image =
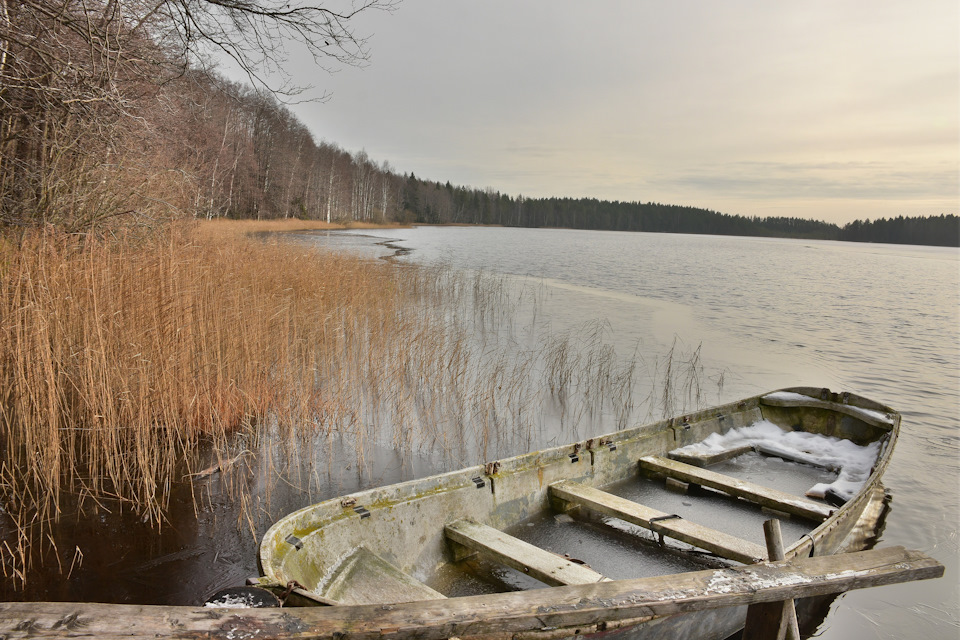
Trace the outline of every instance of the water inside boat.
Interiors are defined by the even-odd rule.
[[[546,550],[582,563],[610,579],[623,579],[665,575],[719,566],[729,562],[675,540],[669,540],[663,547],[651,531],[614,518],[595,515],[585,511],[573,514],[544,512],[505,531],[512,536]],[[609,493],[703,525],[760,545],[764,544],[763,522],[773,517],[779,517],[785,544],[790,545],[815,528],[817,522],[761,509],[754,505],[705,488],[666,490],[664,479],[641,476],[604,488]],[[811,487],[836,480],[839,471],[762,454],[753,450],[710,466],[710,470],[778,490],[802,499]],[[477,556],[466,561],[445,565],[429,583],[431,587],[451,597],[546,587],[543,583],[519,571]],[[823,500],[805,498],[825,505]]]

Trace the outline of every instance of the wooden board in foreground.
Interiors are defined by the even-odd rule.
[[[807,558],[726,569],[517,592],[390,605],[369,605],[273,609],[210,609],[190,607],[64,603],[0,603],[0,635],[6,638],[198,638],[361,639],[430,640],[491,634],[526,633],[559,629],[588,631],[606,628],[624,620],[830,594],[854,589],[940,577],[944,566],[920,552],[893,547],[842,555]]]

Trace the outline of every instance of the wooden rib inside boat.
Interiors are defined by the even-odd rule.
[[[880,482],[897,438],[901,415],[888,407],[854,394],[802,387],[782,390],[684,416],[457,471],[347,495],[301,509],[280,520],[266,534],[260,546],[261,585],[298,594],[298,604],[371,605],[455,598],[472,593],[471,606],[493,591],[595,584],[650,575],[621,575],[632,562],[608,560],[601,544],[581,546],[596,559],[568,557],[554,547],[551,531],[573,521],[583,536],[607,536],[617,541],[619,558],[653,554],[670,560],[653,574],[755,563],[768,559],[759,524],[753,541],[727,528],[725,520],[742,522],[741,514],[755,513],[758,523],[773,513],[790,521],[785,560],[862,550],[882,513],[885,493]],[[843,477],[842,465],[816,449],[824,441],[871,452],[865,470],[837,488],[827,488],[823,500],[728,474],[738,461],[774,456],[781,464],[818,466],[814,474]],[[744,626],[746,606],[688,613],[650,615],[629,625],[632,637],[678,637],[694,627],[698,638],[724,638]],[[788,440],[793,434],[812,446],[789,449],[776,442],[743,442],[744,429],[760,424]],[[728,443],[697,451],[696,444],[732,435]],[[719,511],[716,522],[699,522],[698,516]],[[537,521],[551,523],[537,542]],[[562,623],[544,635],[564,635]],[[710,507],[697,506],[701,494]],[[464,575],[461,586],[450,576]]]

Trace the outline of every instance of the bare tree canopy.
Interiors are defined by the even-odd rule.
[[[0,0],[0,225],[56,224],[70,228],[87,228],[93,221],[145,210],[144,201],[180,210],[189,204],[156,187],[164,172],[183,169],[170,164],[170,144],[185,97],[169,86],[197,76],[197,70],[210,68],[217,59],[230,58],[244,71],[256,89],[288,97],[302,91],[284,71],[291,48],[309,51],[316,63],[329,71],[339,65],[363,65],[368,58],[366,39],[356,34],[353,21],[364,11],[394,9],[396,0],[332,1],[324,4],[279,0]]]
[[[175,40],[184,59],[202,59],[211,55],[225,55],[237,63],[248,76],[254,86],[268,87],[272,92],[286,94],[298,92],[303,88],[289,84],[290,78],[284,70],[290,45],[308,51],[316,64],[329,72],[337,65],[360,65],[368,60],[367,38],[358,35],[353,26],[353,20],[362,12],[373,10],[393,10],[398,0],[364,0],[360,2],[329,2],[324,5],[290,2],[283,0],[164,0],[156,9],[167,17],[166,21],[173,29],[168,37]],[[279,76],[285,83],[281,86],[273,86],[270,76]]]

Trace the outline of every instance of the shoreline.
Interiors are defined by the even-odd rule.
[[[195,221],[198,225],[205,228],[246,233],[271,232],[293,232],[339,230],[374,229],[412,229],[415,225],[398,223],[372,223],[351,221],[347,222],[328,222],[317,220],[283,219],[272,220],[234,219],[226,219],[199,220]]]

